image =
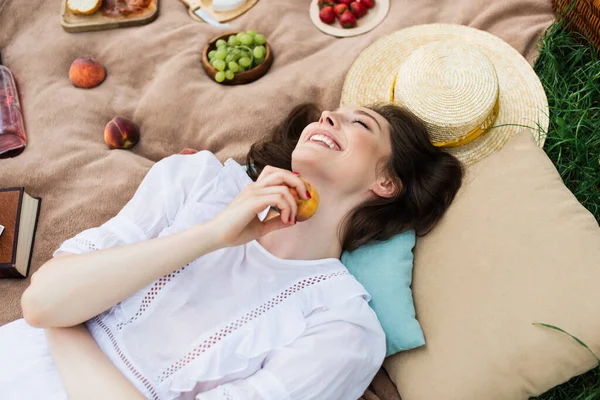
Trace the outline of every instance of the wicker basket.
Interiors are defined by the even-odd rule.
[[[552,0],[554,13],[559,17],[564,16],[566,22],[570,23],[570,28],[588,37],[598,50],[600,50],[600,0]]]

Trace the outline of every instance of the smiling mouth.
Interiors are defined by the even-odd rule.
[[[338,142],[334,140],[331,136],[322,131],[317,131],[313,133],[310,136],[307,141],[314,144],[322,146],[334,151],[342,151],[341,147]]]

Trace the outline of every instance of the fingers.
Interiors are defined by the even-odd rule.
[[[279,219],[284,222],[290,224],[294,224],[295,222],[295,217],[292,215],[295,215],[291,208],[287,209],[281,210]]]
[[[253,211],[257,214],[269,206],[276,206],[280,211],[280,218],[284,223],[295,224],[297,208],[295,201],[289,192],[289,189],[282,187],[272,187],[270,188],[265,188],[255,193],[251,198]]]
[[[287,219],[283,221],[293,223],[295,220],[298,208],[296,201],[287,186],[269,186],[271,187],[257,188],[255,194],[263,196],[261,195],[279,194],[283,196],[285,200],[289,205],[289,207],[282,209],[278,207],[281,215],[283,216],[285,215]]]
[[[302,199],[306,200],[310,198],[308,194],[307,188],[303,181],[296,175],[289,171],[267,166],[255,183],[256,186],[261,187],[284,185],[293,188],[295,188],[298,194]]]

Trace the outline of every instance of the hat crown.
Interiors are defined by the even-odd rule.
[[[432,142],[442,145],[462,142],[479,129],[483,131],[489,128],[495,119],[494,113],[497,108],[499,86],[496,71],[492,62],[483,52],[473,45],[454,40],[443,40],[424,45],[413,52],[401,65],[394,86],[394,101],[408,109],[424,122],[430,135]]]

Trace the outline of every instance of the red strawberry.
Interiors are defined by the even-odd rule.
[[[335,21],[336,17],[336,15],[333,9],[333,7],[329,6],[327,6],[322,9],[319,14],[321,21],[327,24],[331,24]]]
[[[343,28],[352,28],[356,26],[356,19],[355,17],[350,10],[347,10],[340,16],[339,21]]]
[[[347,5],[343,4],[339,3],[341,4],[336,4],[336,7],[335,5],[334,10],[335,14],[339,17],[348,9]]]
[[[361,4],[365,6],[368,9],[373,8],[375,5],[375,0],[359,0]]]
[[[334,4],[332,0],[318,0],[317,4],[318,4],[319,9],[321,10],[326,7],[329,6],[333,6],[333,4]]]
[[[351,5],[349,4],[355,0],[340,0],[339,3],[344,4],[348,6]]]
[[[350,9],[354,16],[358,19],[364,16],[368,11],[368,9],[362,4],[357,1],[355,1],[350,4]]]

